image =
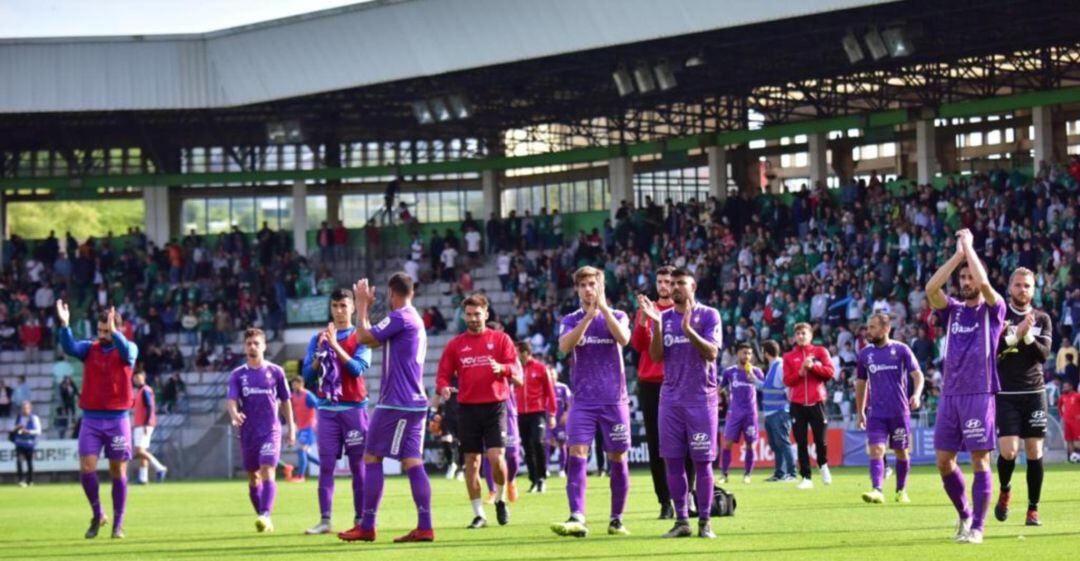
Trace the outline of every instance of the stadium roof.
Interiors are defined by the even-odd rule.
[[[0,113],[198,109],[232,107],[509,63],[837,10],[884,3],[889,0],[727,0],[721,10],[716,0],[499,0],[382,0],[203,34],[85,38],[23,39],[0,41]]]

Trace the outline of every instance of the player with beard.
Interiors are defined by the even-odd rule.
[[[879,313],[872,316],[867,323],[868,345],[859,352],[856,368],[856,407],[858,428],[867,432],[872,490],[862,495],[865,502],[879,504],[885,502],[882,490],[885,477],[884,457],[887,443],[896,453],[896,502],[905,503],[911,502],[905,489],[910,466],[908,450],[911,442],[910,411],[919,408],[924,378],[912,351],[907,345],[890,339],[891,321],[887,314]],[[908,397],[908,376],[913,379],[914,389]]]
[[[942,353],[943,372],[942,390],[935,423],[934,440],[938,468],[945,489],[959,515],[955,539],[959,543],[982,544],[985,519],[992,495],[992,475],[990,467],[990,454],[994,447],[995,405],[994,395],[1000,390],[996,354],[1006,314],[1006,302],[990,285],[986,272],[973,247],[973,236],[968,229],[957,231],[957,251],[931,278],[926,287],[927,296],[939,324],[944,327],[946,340]],[[963,474],[955,458],[960,451],[970,451],[974,477],[972,488],[972,508],[968,505]],[[959,270],[960,300],[947,296],[942,289],[956,270]]]
[[[1025,524],[1029,526],[1041,526],[1038,508],[1043,480],[1043,448],[1048,416],[1048,410],[1042,366],[1048,359],[1052,343],[1052,326],[1049,315],[1031,306],[1035,279],[1034,272],[1022,267],[1015,270],[1010,278],[1008,309],[1005,318],[1005,329],[998,347],[997,366],[1002,389],[996,396],[999,457],[997,461],[1000,484],[999,498],[994,510],[995,517],[1001,522],[1007,519],[1011,494],[1011,480],[1019,450],[1020,439],[1023,439],[1027,460],[1028,507]]]

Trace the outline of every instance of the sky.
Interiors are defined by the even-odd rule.
[[[176,34],[208,32],[342,6],[367,2],[372,0],[0,0],[0,39]]]

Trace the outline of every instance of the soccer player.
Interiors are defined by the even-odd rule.
[[[628,535],[622,517],[629,491],[627,452],[630,446],[629,411],[622,348],[629,343],[631,333],[627,314],[610,308],[604,294],[604,272],[591,266],[585,266],[574,272],[574,283],[582,307],[562,318],[560,328],[559,351],[571,355],[570,378],[574,398],[567,424],[569,451],[567,466],[567,493],[571,517],[565,522],[552,524],[552,531],[561,536],[587,537],[588,533],[585,517],[586,466],[590,448],[597,430],[601,432],[610,466],[611,511],[608,533],[612,535]]]
[[[753,446],[758,438],[757,388],[763,384],[765,374],[751,363],[753,352],[749,344],[745,343],[736,344],[737,364],[725,369],[721,376],[720,385],[729,397],[729,405],[726,416],[723,436],[724,446],[721,455],[721,483],[727,483],[734,445],[741,439],[744,447],[744,470],[743,483],[750,484],[755,458]]]
[[[663,364],[652,360],[648,352],[651,339],[651,321],[639,310],[632,335],[631,346],[639,353],[638,378],[638,387],[639,406],[642,414],[649,454],[649,465],[656,497],[661,506],[660,519],[674,519],[674,512],[668,487],[664,459],[660,456],[659,443],[658,414],[659,402],[664,373]],[[655,285],[658,297],[654,304],[658,311],[662,312],[673,307],[671,274],[675,268],[670,266],[663,266],[656,270]]]
[[[427,337],[421,316],[412,305],[414,290],[412,280],[406,273],[398,272],[390,276],[388,295],[391,312],[373,328],[368,317],[370,308],[375,301],[375,288],[364,278],[353,287],[356,297],[358,322],[357,335],[360,343],[373,347],[384,347],[379,401],[372,416],[364,458],[365,480],[362,521],[360,526],[338,536],[345,541],[375,541],[377,514],[384,488],[383,457],[399,459],[409,479],[418,518],[417,528],[395,539],[394,543],[435,541],[431,520],[431,486],[423,464],[423,436],[428,404],[428,400],[423,383],[423,370],[427,348]]]
[[[986,272],[973,247],[973,236],[966,228],[957,232],[957,251],[929,280],[926,289],[929,302],[946,334],[943,350],[942,390],[935,423],[934,442],[938,468],[945,489],[959,515],[955,539],[958,543],[982,543],[985,519],[992,496],[992,475],[990,467],[990,452],[994,449],[995,405],[994,394],[1000,389],[996,357],[999,337],[1004,325],[1006,306],[1004,299],[990,285]],[[963,473],[956,463],[957,452],[970,451],[974,477],[972,492],[973,509],[968,506]],[[959,300],[946,295],[942,289],[957,269],[959,273]]]
[[[660,452],[665,461],[668,484],[675,506],[676,523],[662,538],[690,537],[692,533],[689,523],[689,487],[684,462],[688,453],[695,463],[698,513],[698,538],[715,539],[709,520],[714,487],[712,463],[716,459],[718,423],[718,389],[717,360],[722,342],[722,327],[719,313],[716,309],[695,303],[696,280],[689,271],[678,269],[672,273],[674,307],[662,313],[645,296],[639,296],[640,309],[652,322],[652,337],[649,350],[652,360],[663,363],[664,376],[659,405]]]
[[[291,394],[290,399],[297,428],[297,450],[298,460],[295,472],[289,482],[300,483],[305,482],[309,462],[321,467],[321,462],[310,454],[310,447],[316,444],[317,409],[318,403],[315,394],[304,387],[302,378],[295,377],[291,379]]]
[[[296,432],[286,375],[281,367],[265,360],[266,340],[263,332],[256,328],[248,328],[244,334],[245,364],[235,368],[229,376],[227,409],[233,426],[239,428],[243,465],[249,476],[249,497],[257,515],[255,525],[258,532],[274,532],[274,527],[270,517],[276,497],[275,469],[280,459],[281,443],[281,423],[279,417],[279,401],[284,414],[287,430],[286,437],[289,445],[295,444]]]
[[[138,355],[137,345],[125,338],[120,329],[119,318],[112,307],[97,320],[97,339],[75,341],[69,326],[70,314],[67,304],[62,300],[57,300],[56,307],[60,328],[60,344],[65,353],[84,362],[82,390],[79,401],[83,416],[79,431],[80,481],[92,509],[93,517],[85,534],[86,539],[96,538],[100,527],[108,521],[100,505],[97,466],[102,449],[109,462],[109,469],[112,480],[113,521],[112,538],[124,538],[123,521],[127,496],[127,463],[131,458],[131,430],[128,412],[133,401],[132,371]]]
[[[858,353],[856,368],[856,404],[858,429],[867,430],[869,465],[872,490],[863,494],[864,502],[880,504],[884,502],[883,483],[885,476],[884,459],[886,444],[896,453],[896,502],[909,503],[906,484],[910,466],[908,451],[911,443],[910,412],[920,406],[924,377],[912,352],[907,345],[890,339],[891,319],[886,313],[876,313],[867,321],[867,336],[869,344]],[[908,377],[914,381],[910,398],[908,392]]]
[[[136,482],[142,486],[148,483],[149,465],[153,465],[155,469],[155,475],[158,482],[164,481],[168,469],[149,451],[152,434],[157,420],[157,413],[153,390],[145,382],[145,372],[139,371],[132,376],[137,395],[134,402],[133,415],[134,419],[133,438],[135,456],[138,461],[138,473]]]
[[[557,374],[553,369],[549,369],[549,374],[554,384],[556,400],[556,421],[554,427],[549,430],[548,437],[548,448],[545,452],[545,457],[550,460],[550,448],[558,448],[558,456],[559,477],[566,477],[566,472],[568,451],[566,430],[568,415],[573,399],[573,394],[568,385],[559,381]]]
[[[367,411],[368,399],[364,376],[370,366],[372,353],[370,347],[357,340],[353,317],[355,309],[354,295],[347,289],[338,288],[332,291],[330,298],[331,321],[326,328],[311,337],[302,367],[302,373],[306,382],[316,387],[316,422],[319,428],[316,435],[319,458],[319,477],[317,493],[320,511],[320,521],[305,532],[310,535],[330,533],[335,482],[334,471],[337,460],[344,454],[347,458],[352,480],[354,515],[354,528],[358,527],[362,516],[365,476],[363,461],[369,422]]]
[[[490,464],[495,486],[495,503],[497,520],[501,526],[509,522],[509,512],[505,499],[507,472],[504,450],[506,446],[508,401],[511,397],[510,380],[521,383],[521,372],[513,342],[505,332],[487,328],[488,302],[484,295],[474,294],[466,298],[462,303],[467,331],[449,340],[440,359],[436,379],[436,395],[448,401],[452,393],[452,384],[456,378],[458,390],[458,430],[465,466],[465,482],[475,517],[467,528],[478,529],[487,526],[481,495],[480,471],[481,455],[486,455]]]
[[[1029,526],[1041,526],[1038,508],[1043,480],[1043,443],[1047,427],[1048,409],[1042,365],[1048,360],[1052,343],[1052,325],[1048,314],[1032,307],[1035,277],[1033,272],[1021,266],[1011,274],[1009,286],[1009,303],[1005,318],[1005,327],[998,345],[997,366],[1001,387],[996,397],[996,418],[999,454],[997,462],[1000,488],[999,497],[994,510],[995,517],[1000,521],[1007,520],[1011,495],[1011,481],[1022,437],[1027,458],[1028,507],[1025,524]]]
[[[518,410],[518,427],[531,484],[528,493],[544,493],[546,482],[546,460],[544,454],[544,438],[546,429],[555,427],[556,419],[556,402],[555,389],[546,365],[533,356],[531,346],[528,341],[519,341],[516,345],[519,363],[522,370],[522,385],[514,387],[514,396]]]
[[[812,344],[812,327],[806,323],[799,323],[794,326],[795,347],[783,356],[783,382],[790,390],[790,407],[797,447],[799,471],[802,479],[796,488],[800,490],[813,489],[807,433],[808,428],[812,432],[815,445],[817,460],[823,483],[827,485],[831,484],[831,475],[828,465],[826,433],[827,427],[827,418],[825,410],[826,391],[825,384],[834,377],[833,365],[827,349]]]

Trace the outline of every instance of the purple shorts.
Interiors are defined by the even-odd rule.
[[[279,461],[281,453],[281,428],[279,423],[269,427],[254,427],[250,430],[244,430],[245,425],[240,428],[240,439],[243,469],[249,472],[257,471],[260,466],[267,466],[276,467]]]
[[[561,443],[565,443],[567,439],[567,435],[566,426],[560,424],[553,428],[548,428],[546,432],[547,441],[555,441]]]
[[[723,437],[725,442],[737,442],[740,438],[744,438],[744,444],[753,444],[758,438],[758,419],[756,414],[746,414],[737,416],[728,416],[726,419],[723,432]]]
[[[332,411],[320,409],[317,412],[317,439],[320,461],[328,460],[332,463],[344,454],[354,461],[361,459],[365,451],[365,442],[368,431],[368,416],[365,408],[357,408],[341,411]]]
[[[422,458],[426,411],[413,411],[382,408],[376,408],[371,416],[366,445],[366,453],[377,457],[398,459],[413,458]]]
[[[666,405],[661,403],[658,410],[659,445],[661,457],[667,459],[683,459],[689,453],[695,462],[714,461],[717,453],[717,437],[718,415],[716,406],[696,406]]]
[[[507,430],[504,439],[504,446],[507,451],[513,450],[516,451],[521,444],[518,423],[518,416],[509,414],[507,416]]]
[[[868,443],[872,446],[887,444],[892,450],[907,450],[910,446],[911,433],[909,417],[869,417],[866,421],[866,428]]]
[[[113,461],[126,461],[132,458],[132,445],[130,421],[126,415],[122,417],[113,419],[98,419],[90,418],[84,415],[80,427],[78,439],[78,448],[79,456],[99,456],[103,449],[106,459]]]
[[[598,428],[602,435],[604,451],[611,453],[619,453],[627,451],[630,446],[630,421],[628,404],[602,405],[595,405],[574,403],[569,411],[567,426],[567,440],[569,445],[592,445]]]
[[[934,450],[951,451],[978,451],[993,450],[996,444],[995,432],[996,403],[994,394],[943,395],[939,403],[934,431]]]

